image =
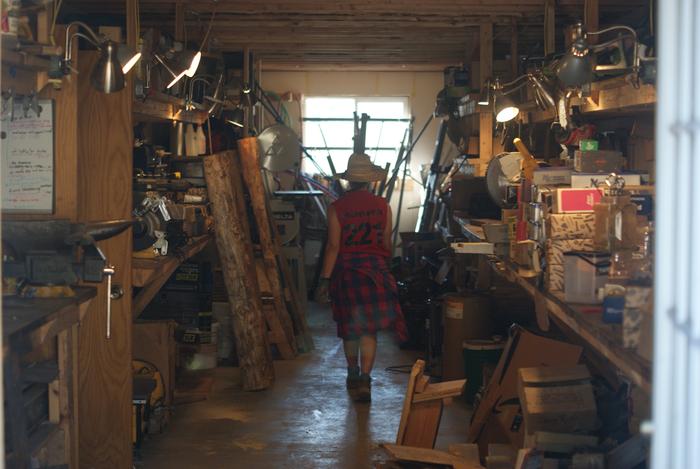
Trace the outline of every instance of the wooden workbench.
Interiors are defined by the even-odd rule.
[[[30,457],[49,442],[58,440],[63,450],[63,455],[49,453],[51,458],[57,458],[70,467],[77,467],[78,456],[77,393],[78,381],[77,358],[78,326],[96,293],[96,289],[89,287],[74,287],[76,296],[68,298],[34,299],[7,297],[3,299],[3,351],[6,407],[6,422],[10,422],[12,430],[8,431],[12,448],[6,456],[7,467],[29,467]],[[28,426],[24,408],[23,388],[28,384],[48,385],[48,421],[42,423],[29,434],[25,431],[17,431]],[[57,339],[52,359],[28,367],[22,364],[22,356],[46,346],[53,337]]]
[[[647,394],[651,393],[651,363],[637,354],[635,350],[623,347],[621,326],[603,323],[601,309],[587,305],[575,305],[564,302],[562,292],[549,292],[540,290],[533,279],[525,278],[518,274],[516,265],[495,256],[488,256],[488,261],[494,272],[511,282],[518,285],[533,298],[534,302],[545,306],[550,318],[560,325],[563,332],[572,335],[574,339],[601,356],[623,375]],[[467,220],[457,219],[465,236],[472,241],[484,241],[483,229],[478,224],[470,224]]]
[[[212,235],[206,235],[192,238],[188,244],[167,256],[157,257],[152,259],[132,258],[132,287],[142,287],[133,300],[133,318],[136,319],[179,266],[186,260],[192,257],[204,249],[212,239]]]

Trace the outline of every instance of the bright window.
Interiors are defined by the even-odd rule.
[[[326,157],[330,155],[337,172],[343,172],[353,149],[353,112],[361,116],[364,112],[370,116],[366,134],[366,153],[372,158],[374,163],[383,167],[389,162],[393,168],[410,116],[407,97],[362,98],[358,97],[307,97],[304,101],[304,115],[303,142],[316,162],[326,174],[332,173]],[[317,173],[319,169],[306,157],[303,164],[303,170],[310,173]]]

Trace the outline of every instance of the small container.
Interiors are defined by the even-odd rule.
[[[571,303],[594,304],[602,303],[598,296],[598,290],[603,287],[607,281],[610,264],[610,254],[603,252],[593,252],[571,251],[564,253],[565,265],[564,279],[565,283],[565,301]]]
[[[493,339],[487,340],[467,340],[463,342],[463,355],[465,374],[467,378],[467,385],[465,389],[464,395],[468,403],[473,403],[476,395],[479,390],[484,384],[489,384],[483,382],[483,374],[484,366],[489,364],[496,365],[498,362],[506,343],[499,337],[494,337]]]

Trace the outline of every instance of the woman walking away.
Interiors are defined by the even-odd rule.
[[[401,341],[407,338],[406,327],[399,304],[396,282],[389,270],[388,263],[392,250],[391,242],[392,216],[390,207],[382,197],[376,196],[369,191],[369,183],[381,180],[387,175],[382,168],[373,164],[366,154],[352,154],[349,159],[347,169],[340,177],[350,182],[350,190],[330,206],[328,212],[328,238],[317,296],[317,301],[324,301],[330,296],[334,320],[337,324],[337,334],[342,340],[348,366],[347,389],[354,392],[357,402],[367,402],[371,400],[371,381],[370,374],[374,363],[377,345],[376,332],[383,329],[393,328]]]

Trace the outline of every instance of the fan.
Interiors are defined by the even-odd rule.
[[[275,124],[265,129],[259,134],[258,139],[262,156],[261,158],[263,167],[270,171],[280,171],[293,170],[299,168],[301,157],[301,148],[299,139],[295,132],[284,124]]]
[[[509,200],[509,187],[517,186],[520,182],[521,172],[522,155],[518,152],[506,152],[495,156],[490,161],[487,168],[486,177],[487,187],[489,194],[496,204],[502,208],[513,208],[513,204]]]

